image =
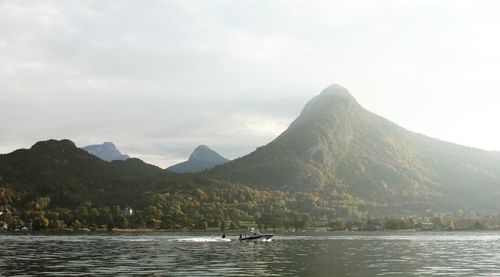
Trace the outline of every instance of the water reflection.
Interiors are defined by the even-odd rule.
[[[169,276],[331,276],[417,275],[482,276],[500,275],[500,235],[496,233],[416,233],[412,234],[390,233],[350,233],[346,234],[323,235],[313,234],[300,236],[290,235],[278,235],[269,243],[239,243],[236,238],[222,239],[217,236],[172,234],[129,234],[51,235],[0,235],[0,276],[24,275],[69,276],[91,275],[108,276],[122,275]]]

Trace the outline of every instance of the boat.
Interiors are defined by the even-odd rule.
[[[244,241],[248,242],[253,241],[269,241],[275,235],[271,234],[262,234],[258,231],[254,231],[256,230],[253,228],[249,228],[247,233],[250,235],[242,236],[240,233],[239,241]]]
[[[240,236],[239,241],[244,241],[248,242],[253,241],[267,241],[271,240],[271,238],[275,235],[271,234],[255,234],[253,235],[241,237]]]

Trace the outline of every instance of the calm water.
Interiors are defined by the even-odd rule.
[[[180,276],[313,276],[438,275],[461,276],[500,276],[500,233],[444,233],[345,233],[325,234],[277,235],[271,242],[249,243],[239,243],[235,236],[224,240],[217,235],[155,234],[129,234],[50,235],[0,234],[0,276],[35,275],[58,276],[100,276],[133,275]]]

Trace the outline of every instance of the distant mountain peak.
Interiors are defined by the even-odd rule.
[[[226,162],[227,160],[216,152],[209,148],[208,146],[204,145],[198,145],[192,153],[189,158],[189,160],[194,160],[210,162],[216,162],[220,161],[222,162]]]
[[[206,145],[202,144],[198,146],[197,146],[194,151],[206,149],[210,149],[209,150],[211,149]]]
[[[229,160],[223,157],[216,152],[205,145],[198,145],[192,153],[187,161],[183,162],[167,168],[167,170],[179,173],[196,172],[212,168],[218,165],[223,164],[229,161]]]
[[[127,155],[122,154],[117,148],[114,143],[110,142],[104,142],[103,144],[97,145],[91,145],[83,147],[81,148],[84,150],[91,154],[92,154],[98,157],[103,160],[110,162],[116,160],[125,160],[129,158],[129,156]]]
[[[323,90],[320,94],[320,96],[335,96],[340,97],[353,98],[352,96],[346,88],[338,84],[331,84]]]

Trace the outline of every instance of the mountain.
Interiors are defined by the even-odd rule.
[[[205,145],[200,145],[194,150],[187,161],[171,166],[166,170],[178,173],[193,173],[213,168],[218,165],[220,165],[228,162],[229,160],[223,157]]]
[[[91,154],[95,155],[96,156],[105,161],[110,162],[116,160],[126,160],[130,157],[121,153],[112,142],[104,142],[103,144],[97,145],[91,145],[83,147],[81,148]]]
[[[30,149],[20,149],[8,154],[0,155],[0,187],[9,187],[21,193],[36,196],[50,196],[53,204],[63,207],[73,207],[85,201],[89,200],[97,204],[133,203],[135,198],[151,188],[151,180],[166,175],[161,168],[147,164],[138,159],[130,159],[123,161],[106,162],[91,154],[79,148],[71,140],[49,140],[35,143]]]
[[[427,215],[466,212],[499,212],[500,205],[500,153],[485,151],[442,141],[409,131],[363,108],[346,89],[338,85],[332,85],[308,102],[298,118],[276,139],[246,156],[229,162],[205,146],[198,147],[186,162],[174,167],[194,171],[223,164],[196,174],[175,174],[135,159],[107,162],[77,147],[69,140],[53,140],[38,142],[29,149],[20,149],[8,154],[0,155],[0,207],[7,205],[26,222],[40,216],[41,210],[52,217],[51,222],[61,219],[68,209],[72,210],[73,216],[85,222],[95,221],[89,214],[94,207],[103,215],[114,213],[114,218],[120,218],[120,208],[129,206],[136,210],[135,227],[159,220],[165,226],[201,226],[220,227],[223,222],[257,222],[271,226],[306,226],[311,220],[319,224],[339,218],[361,219],[407,215]],[[109,217],[102,217],[98,222],[109,222]],[[63,220],[71,225],[71,216]],[[59,217],[49,212],[58,211]]]
[[[316,192],[322,195],[328,195],[338,203],[357,203],[351,206],[367,210],[422,211],[429,209],[445,211],[464,209],[480,211],[500,209],[500,154],[462,146],[427,137],[407,130],[363,108],[346,89],[338,85],[331,85],[307,103],[298,118],[280,135],[270,143],[257,149],[255,152],[216,168],[207,173],[210,177],[255,186],[262,189],[295,192]]]
[[[25,227],[39,230],[48,228],[56,230],[71,228],[87,227],[92,230],[97,227],[111,229],[115,227],[124,228],[144,228],[142,227],[182,230],[183,227],[204,230],[208,228],[236,229],[240,228],[239,222],[245,222],[259,220],[259,224],[273,226],[281,222],[295,222],[298,227],[312,221],[310,217],[299,216],[287,209],[287,214],[280,216],[280,222],[275,221],[275,208],[285,200],[292,202],[286,194],[260,191],[246,186],[205,178],[196,174],[178,174],[169,172],[136,159],[107,162],[79,148],[69,140],[49,140],[35,143],[30,149],[20,149],[0,157],[0,224],[14,230]],[[195,157],[204,157],[205,151],[197,151]]]

